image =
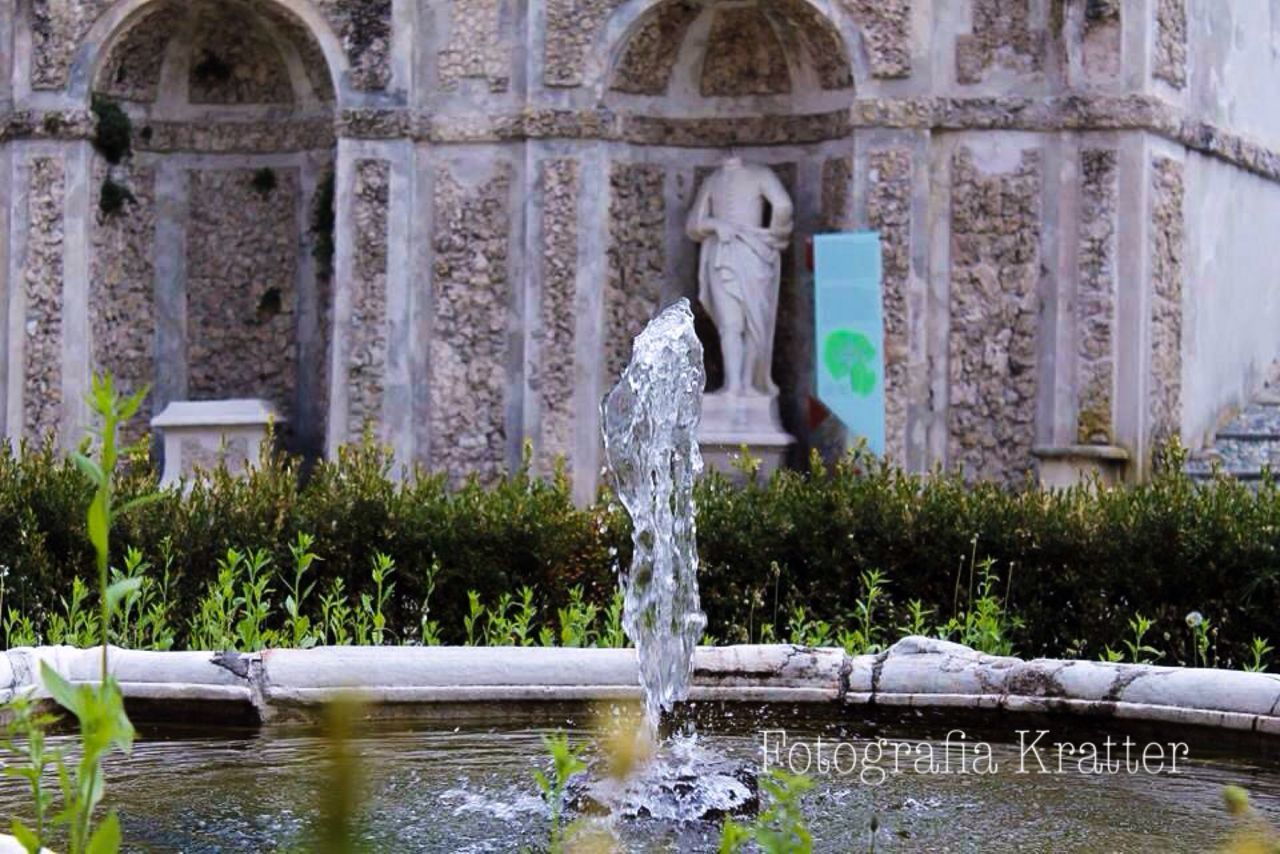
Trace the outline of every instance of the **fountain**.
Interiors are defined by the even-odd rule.
[[[705,377],[702,347],[694,331],[693,314],[685,298],[660,313],[635,340],[632,358],[622,377],[601,406],[605,449],[617,493],[633,521],[633,558],[625,575],[624,630],[637,649],[646,725],[655,733],[660,713],[687,696],[693,654],[707,622],[699,607],[693,483],[703,467],[697,439]]]
[[[606,454],[618,495],[633,521],[633,557],[623,579],[625,586],[623,628],[636,649],[643,700],[643,738],[647,745],[656,745],[661,715],[687,696],[693,670],[693,655],[707,623],[699,605],[695,513],[692,487],[703,466],[697,438],[705,380],[702,346],[694,331],[694,319],[688,300],[683,298],[660,313],[635,339],[632,357],[621,378],[602,403],[602,425]],[[758,804],[756,780],[741,764],[729,762],[701,746],[691,731],[658,746],[638,773],[624,780],[603,779],[587,783],[577,801],[582,808],[598,807],[623,816],[707,820],[754,810]]]

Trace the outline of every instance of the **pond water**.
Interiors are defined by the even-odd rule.
[[[1214,850],[1232,826],[1222,807],[1222,787],[1233,783],[1248,788],[1254,805],[1274,822],[1280,815],[1280,767],[1265,742],[1243,739],[1229,745],[1165,728],[1125,733],[1100,720],[1066,730],[1062,721],[1013,716],[979,722],[912,713],[877,718],[805,707],[705,707],[696,709],[699,747],[758,766],[762,758],[762,730],[785,730],[790,743],[846,744],[806,798],[805,808],[818,851],[868,851],[873,817],[877,818],[876,851],[1081,851]],[[535,848],[546,840],[546,812],[533,787],[532,769],[547,766],[540,741],[543,734],[566,728],[579,743],[590,744],[592,716],[580,709],[545,706],[468,709],[463,716],[370,725],[352,741],[363,795],[360,830],[372,852],[499,852]],[[134,754],[110,763],[108,799],[121,813],[128,850],[154,852],[303,851],[324,791],[333,786],[328,770],[328,744],[314,727],[275,727],[231,732],[142,728]],[[1061,774],[1049,742],[1097,743],[1112,735],[1118,760],[1126,733],[1138,744],[1184,739],[1190,755],[1178,758],[1177,772],[1085,775],[1068,759]],[[720,832],[716,824],[621,820],[611,824],[625,851],[714,851]],[[1035,757],[1020,751],[1015,729],[1050,729],[1037,745],[1049,774],[1019,773]],[[880,763],[884,782],[863,782],[867,746],[879,737],[889,740]],[[0,815],[23,814],[25,800],[15,780],[0,780]],[[996,774],[977,774],[978,741],[989,743]],[[955,726],[966,731],[965,747],[953,744],[945,772],[943,738]],[[926,743],[934,752],[935,772],[914,765]],[[898,773],[893,773],[893,743],[910,745],[915,753],[898,752]]]

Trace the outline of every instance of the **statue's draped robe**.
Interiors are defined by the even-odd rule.
[[[786,247],[792,227],[792,204],[783,185],[768,167],[744,165],[736,168],[721,167],[703,182],[688,219],[687,232],[692,239],[701,241],[699,272],[699,299],[713,319],[719,320],[721,312],[717,300],[733,300],[745,319],[748,354],[758,354],[750,368],[751,390],[771,396],[779,392],[771,377],[772,356],[781,268],[781,251]],[[772,217],[768,227],[762,226],[763,201],[768,201]]]

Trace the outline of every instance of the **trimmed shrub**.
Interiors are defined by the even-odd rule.
[[[1255,635],[1280,641],[1280,488],[1268,480],[1255,492],[1229,479],[1197,487],[1170,465],[1149,484],[1112,489],[1085,486],[1056,492],[967,484],[953,475],[912,476],[856,452],[838,463],[735,486],[716,474],[704,478],[697,490],[701,599],[717,641],[741,641],[786,637],[788,618],[799,605],[810,619],[847,627],[861,595],[860,574],[876,568],[886,575],[889,598],[877,607],[890,638],[906,623],[909,600],[919,600],[939,626],[971,606],[973,564],[991,557],[1005,604],[1021,621],[1012,638],[1020,654],[1095,657],[1130,634],[1128,623],[1138,612],[1155,622],[1147,640],[1170,663],[1191,661],[1186,613],[1199,610],[1211,623],[1217,664],[1238,667]],[[228,549],[266,549],[281,577],[290,571],[290,545],[300,532],[315,536],[317,590],[339,577],[352,597],[371,590],[369,567],[375,553],[387,554],[398,567],[389,623],[392,638],[412,637],[419,620],[428,567],[439,566],[430,610],[446,642],[460,642],[469,589],[490,602],[527,584],[535,589],[543,616],[566,604],[575,585],[602,608],[614,593],[617,569],[629,560],[629,524],[607,493],[588,508],[575,507],[565,477],[537,478],[526,467],[488,488],[472,482],[451,490],[440,475],[395,472],[383,450],[365,442],[316,467],[303,482],[297,460],[271,455],[242,479],[219,472],[123,518],[113,541],[120,553],[134,545],[155,568],[170,563],[182,602],[195,604]],[[82,523],[91,488],[72,464],[47,446],[0,449],[0,572],[5,571],[3,608],[16,607],[40,623],[69,593],[73,577],[89,573],[91,553]],[[137,458],[118,484],[122,501],[154,484],[155,473]]]

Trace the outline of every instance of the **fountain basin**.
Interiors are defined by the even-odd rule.
[[[877,850],[1015,851],[1078,848],[1135,851],[1216,847],[1231,827],[1219,801],[1224,784],[1245,785],[1259,811],[1273,821],[1280,817],[1280,679],[1267,674],[987,656],[956,644],[912,636],[879,655],[849,656],[842,651],[778,645],[698,649],[690,700],[678,707],[672,726],[697,721],[697,745],[742,767],[761,769],[765,733],[783,733],[790,743],[842,738],[862,763],[852,774],[812,767],[817,788],[804,803],[818,851],[865,850],[876,819]],[[326,742],[313,723],[325,702],[356,691],[372,720],[355,738],[368,788],[369,838],[377,850],[494,852],[540,844],[547,815],[531,784],[532,768],[545,762],[540,738],[561,728],[588,748],[615,701],[639,701],[633,650],[513,648],[343,648],[235,654],[112,651],[111,668],[122,686],[141,737],[131,757],[113,756],[108,767],[109,801],[120,810],[126,838],[148,850],[256,850],[303,839],[325,778]],[[1017,731],[1051,731],[1046,741],[1188,741],[1191,754],[1176,773],[1084,775],[1076,772],[1021,775]],[[0,698],[20,691],[42,696],[37,667],[44,660],[74,683],[96,679],[100,650],[42,646],[0,654]],[[670,821],[639,811],[612,823],[625,850],[715,851],[718,822]],[[908,754],[901,770],[870,781],[860,773],[881,738],[931,749],[954,764],[940,774],[921,773]],[[971,773],[978,741],[989,739],[1000,773]],[[0,810],[21,813],[24,799],[15,786],[0,791]],[[878,764],[888,769],[889,751],[881,746]]]
[[[752,703],[793,703],[1028,712],[1188,725],[1280,735],[1280,675],[1232,671],[1048,659],[1025,660],[985,655],[958,644],[909,636],[878,655],[847,656],[842,650],[778,645],[751,645],[698,648],[689,700]],[[259,653],[155,652],[112,649],[110,667],[139,719],[190,721],[193,712],[208,723],[308,719],[327,701],[355,692],[368,704],[372,715],[396,717],[439,704],[556,701],[584,702],[640,698],[634,650],[521,647],[324,647],[307,650],[267,650]],[[37,675],[42,660],[73,683],[97,680],[100,650],[65,647],[15,648],[0,655],[0,701],[22,691],[46,697]]]

